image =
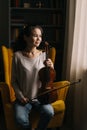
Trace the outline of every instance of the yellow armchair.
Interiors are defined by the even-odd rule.
[[[4,113],[5,117],[5,122],[7,130],[19,130],[15,124],[14,116],[13,105],[12,103],[15,99],[15,93],[12,87],[10,82],[11,78],[11,67],[12,57],[13,53],[11,49],[7,48],[4,46],[2,46],[2,54],[3,58],[2,56],[3,62],[2,60],[4,67],[4,72],[5,82],[0,82],[0,90],[3,106]],[[48,128],[52,128],[61,127],[63,123],[64,115],[66,108],[65,101],[69,86],[70,82],[68,81],[61,81],[59,82],[54,82],[53,85],[54,86],[58,88],[59,87],[61,87],[61,89],[57,90],[58,96],[58,97],[57,101],[53,102],[52,105],[54,109],[55,113],[54,117],[53,117],[48,126]],[[39,116],[39,114],[32,110],[30,117],[31,116],[30,120],[31,118],[32,127],[35,128],[36,128],[38,122]],[[56,52],[55,48],[51,48],[50,51],[50,58],[51,58],[53,62],[55,62],[55,58]]]

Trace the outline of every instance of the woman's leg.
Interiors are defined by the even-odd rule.
[[[39,123],[37,127],[38,130],[45,130],[47,127],[49,122],[54,115],[54,111],[52,106],[49,104],[47,105],[42,105],[40,111],[40,119]]]
[[[23,128],[23,130],[29,129],[30,128],[29,115],[30,111],[32,107],[31,104],[27,103],[29,104],[23,105],[17,102],[14,103],[15,112],[15,116],[16,122],[18,125],[19,126]]]
[[[37,130],[45,130],[47,127],[49,122],[54,115],[54,110],[52,106],[50,104],[42,105],[38,103],[37,102],[37,106],[35,103],[35,106],[38,111],[39,113],[40,111],[40,118],[37,128]]]

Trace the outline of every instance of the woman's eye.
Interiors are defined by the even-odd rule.
[[[41,37],[42,39],[42,35],[38,36],[39,35],[33,35],[33,37]]]
[[[33,37],[37,37],[37,35],[33,35]]]

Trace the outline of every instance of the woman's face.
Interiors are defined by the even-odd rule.
[[[42,33],[40,29],[38,28],[34,28],[36,29],[33,29],[30,36],[26,38],[26,41],[28,46],[37,47],[39,46],[42,40]]]

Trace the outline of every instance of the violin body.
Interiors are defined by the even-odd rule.
[[[39,100],[41,104],[50,104],[54,102],[58,99],[57,91],[53,91],[53,92],[48,93],[39,97],[38,96],[38,100]]]
[[[43,92],[45,92],[49,90],[54,89],[53,84],[54,81],[56,77],[56,72],[54,68],[49,67],[45,66],[46,67],[41,68],[39,72],[39,78],[42,84],[42,88],[41,86],[39,93],[42,95],[38,97],[38,100],[43,104],[48,104],[53,102],[57,100],[58,98],[58,96],[57,91],[52,91],[49,93],[47,93],[43,95]],[[46,50],[48,50],[47,48]]]
[[[41,93],[46,92],[46,91],[54,89],[53,85],[53,81],[54,81],[56,76],[56,72],[53,68],[47,67],[42,68],[39,72],[39,76],[40,80],[42,83],[42,87],[40,88],[40,92],[38,93]],[[38,100],[43,104],[48,104],[53,102],[57,100],[58,98],[58,96],[57,91],[52,91],[49,93],[47,93],[43,95],[43,93],[42,95],[38,97]]]
[[[39,74],[39,78],[42,83],[43,89],[47,89],[48,88],[48,84],[52,83],[55,79],[56,77],[56,72],[53,68],[49,67],[42,67],[44,68],[40,69]],[[49,88],[51,87],[50,85]],[[47,85],[47,86],[46,87],[46,85]]]

